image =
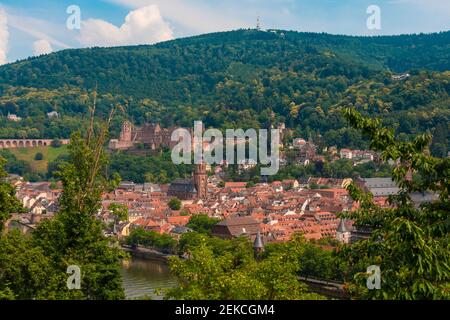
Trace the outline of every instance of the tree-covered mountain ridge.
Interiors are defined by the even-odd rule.
[[[325,143],[341,146],[357,146],[364,143],[356,132],[348,128],[339,111],[344,106],[353,105],[365,113],[381,116],[407,135],[429,130],[434,131],[438,127],[448,135],[449,109],[450,32],[410,35],[365,37],[282,31],[237,30],[174,40],[153,45],[105,48],[71,49],[20,61],[0,67],[0,111],[5,116],[9,113],[16,113],[24,119],[18,123],[11,123],[1,118],[0,137],[17,136],[19,129],[21,137],[66,137],[86,113],[88,92],[97,86],[99,94],[98,111],[105,113],[113,103],[119,102],[127,106],[127,112],[116,119],[113,134],[117,134],[120,122],[126,117],[136,123],[153,122],[191,126],[194,120],[202,119],[206,125],[222,128],[236,127],[267,127],[272,120],[272,111],[276,116],[276,120],[284,122],[303,136],[321,136]],[[60,119],[47,120],[45,113],[54,110],[60,113]],[[410,77],[400,81],[393,80],[391,75],[409,73]]]

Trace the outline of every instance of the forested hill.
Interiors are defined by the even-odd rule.
[[[422,35],[413,35],[370,37],[358,37],[311,33],[288,32],[284,31],[262,32],[251,30],[217,33],[170,41],[151,46],[141,46],[66,50],[53,54],[29,59],[1,67],[0,72],[0,84],[44,88],[58,88],[64,85],[77,85],[91,89],[97,81],[101,91],[131,95],[141,98],[155,94],[142,89],[154,90],[159,88],[153,81],[181,81],[188,82],[195,76],[202,81],[207,82],[228,72],[231,63],[242,63],[252,68],[254,72],[275,67],[283,71],[296,67],[296,71],[301,71],[302,65],[307,71],[318,68],[318,76],[326,76],[334,74],[348,76],[367,75],[367,70],[357,70],[363,67],[390,70],[394,72],[404,72],[413,69],[423,69],[439,71],[450,70],[450,32]]]
[[[267,32],[252,30],[240,30],[180,39],[151,46],[143,46],[66,50],[48,55],[21,61],[0,67],[0,110],[3,115],[14,113],[24,118],[21,123],[10,123],[0,117],[0,137],[16,136],[19,128],[21,137],[43,136],[48,137],[65,136],[78,127],[79,118],[86,112],[86,91],[91,90],[98,84],[100,110],[106,112],[112,103],[119,101],[127,105],[127,117],[137,123],[159,121],[166,125],[192,125],[192,121],[201,118],[209,125],[219,127],[259,127],[268,125],[272,111],[276,114],[277,120],[286,122],[288,126],[296,128],[301,135],[321,134],[325,142],[340,145],[356,145],[361,143],[359,137],[346,127],[338,112],[343,105],[351,104],[366,112],[385,116],[390,122],[410,116],[414,121],[397,127],[407,135],[449,124],[450,32],[431,34],[373,37],[356,37],[282,31]],[[392,74],[409,72],[411,77],[403,81],[392,81]],[[44,113],[57,110],[63,116],[58,120],[47,120]],[[121,119],[116,119],[116,132]],[[432,107],[433,113],[423,112]]]

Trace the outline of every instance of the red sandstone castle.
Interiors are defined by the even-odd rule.
[[[147,148],[153,151],[157,150],[161,147],[166,147],[171,148],[176,145],[177,142],[171,142],[171,134],[179,127],[163,128],[158,124],[145,124],[141,127],[134,127],[128,120],[123,123],[119,139],[112,139],[109,144],[109,148],[113,150],[126,150],[131,149],[142,143]]]

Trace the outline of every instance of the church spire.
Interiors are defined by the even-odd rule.
[[[341,219],[338,226],[336,230],[336,239],[342,243],[349,243],[350,241],[351,235],[351,231],[346,225],[346,219]]]
[[[258,231],[253,245],[253,248],[256,256],[262,252],[264,251],[264,245],[260,231]]]
[[[345,219],[341,219],[337,229],[337,232],[343,233],[348,232],[348,230],[345,224]]]

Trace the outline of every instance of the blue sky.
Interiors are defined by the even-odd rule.
[[[153,43],[175,38],[211,32],[255,27],[257,15],[261,16],[262,27],[302,31],[325,32],[336,34],[369,35],[394,34],[445,31],[450,30],[450,0],[221,0],[39,0],[0,0],[0,64],[32,56],[68,48],[99,46],[129,45]],[[69,15],[65,12],[69,5],[77,5],[81,11],[81,29],[70,30],[65,26]],[[378,5],[381,13],[381,30],[368,30],[366,23],[369,16],[366,11],[370,5]]]

